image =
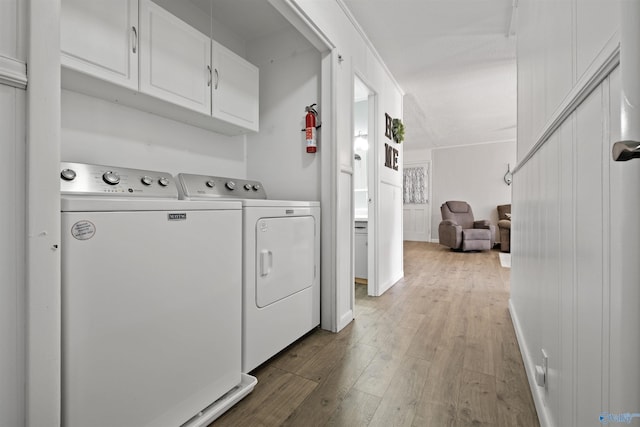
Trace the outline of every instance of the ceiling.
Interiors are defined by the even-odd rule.
[[[516,140],[516,67],[515,12],[518,0],[342,0],[364,31],[405,93],[403,113],[405,128],[405,149],[434,148]],[[291,25],[266,1],[246,0],[190,0],[209,12],[213,8],[215,16],[224,17],[224,23],[248,40],[257,39]]]
[[[516,67],[514,6],[518,0],[343,0],[370,40],[405,93],[404,101],[405,149],[432,148],[516,140]]]

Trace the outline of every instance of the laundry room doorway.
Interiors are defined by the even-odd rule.
[[[374,241],[375,219],[372,194],[370,190],[374,188],[374,180],[375,136],[374,114],[375,100],[375,95],[368,85],[356,74],[354,80],[353,129],[353,191],[354,235],[353,256],[354,290],[355,294],[364,294],[366,289],[366,295],[375,295],[375,271],[374,264],[375,248]]]

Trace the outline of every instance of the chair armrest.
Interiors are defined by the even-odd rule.
[[[444,220],[440,222],[438,229],[439,235],[439,240],[440,244],[447,246],[454,249],[458,249],[461,245],[462,241],[462,226],[458,225],[452,220]]]
[[[511,221],[509,220],[502,220],[498,221],[498,227],[501,229],[510,229],[511,227]]]
[[[477,220],[479,221],[474,221],[474,228],[476,228],[489,229],[491,225],[490,221],[488,220]]]

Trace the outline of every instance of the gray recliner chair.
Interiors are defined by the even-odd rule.
[[[439,225],[439,243],[452,249],[465,251],[478,250],[489,250],[494,246],[495,238],[495,226],[491,224],[488,220],[474,220],[473,213],[470,205],[463,201],[448,201],[441,205],[442,222]]]
[[[497,206],[499,222],[498,220],[498,226],[500,241],[500,250],[503,252],[510,252],[510,241],[511,219],[511,204],[504,205],[499,205]]]

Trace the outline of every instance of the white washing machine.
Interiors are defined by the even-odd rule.
[[[167,173],[72,163],[61,163],[62,221],[62,425],[66,427],[134,427],[204,425],[249,392],[255,383],[241,374],[241,203],[226,201],[199,203],[179,200],[175,180]]]
[[[319,325],[320,319],[320,202],[269,200],[261,183],[254,181],[188,174],[178,174],[182,197],[191,200],[241,200],[243,207],[243,277],[242,372],[249,372]]]

